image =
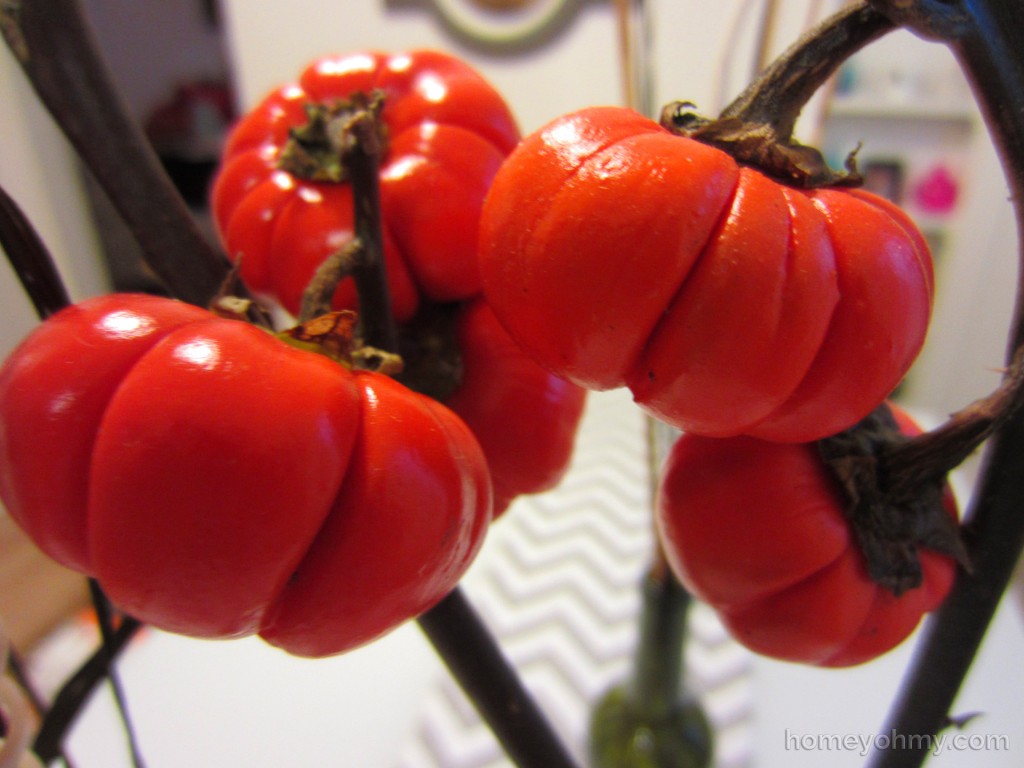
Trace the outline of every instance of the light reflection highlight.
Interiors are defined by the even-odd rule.
[[[173,353],[176,359],[188,365],[205,370],[212,370],[216,368],[220,360],[220,352],[216,343],[208,339],[198,339],[178,346]]]
[[[153,319],[127,310],[120,310],[106,315],[99,321],[99,328],[105,335],[117,339],[129,339],[144,336],[152,330],[154,326]]]
[[[423,98],[428,101],[434,103],[440,103],[448,96],[448,87],[445,82],[435,75],[431,74],[425,74],[417,80],[417,84],[416,89]]]
[[[424,157],[416,155],[407,155],[389,164],[385,170],[381,173],[381,179],[392,180],[400,179],[413,174],[421,167],[425,165],[427,161]]]
[[[366,54],[357,54],[324,60],[317,65],[317,69],[320,74],[327,75],[339,76],[357,72],[372,72],[376,67],[376,62],[373,56]]]

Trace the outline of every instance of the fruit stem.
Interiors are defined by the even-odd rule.
[[[296,319],[301,324],[330,312],[332,308],[332,298],[340,282],[353,274],[357,261],[362,257],[363,245],[357,238],[353,238],[323,261],[317,269],[303,293],[299,312]]]
[[[887,17],[863,2],[847,6],[801,37],[770,65],[713,121],[695,114],[689,102],[673,102],[662,110],[661,125],[672,133],[697,140],[725,151],[741,163],[755,168],[777,180],[795,187],[854,186],[862,183],[855,167],[853,153],[848,157],[846,171],[833,171],[817,149],[799,144],[791,137],[799,114],[811,98],[847,59],[868,44],[897,27]]]
[[[89,579],[90,594],[101,638],[101,647],[107,649],[111,660],[107,675],[107,680],[114,698],[118,713],[123,725],[133,768],[142,768],[143,761],[135,729],[129,711],[125,690],[113,661],[116,654],[116,636],[117,626],[125,618],[119,615],[95,579]]]
[[[964,461],[1006,421],[1022,404],[1022,392],[1024,388],[1024,346],[1015,353],[999,387],[987,396],[976,401],[954,414],[940,426],[913,438],[890,445],[880,458],[883,472],[893,479],[893,486],[905,490],[942,479]]]
[[[803,35],[776,59],[734,100],[720,114],[719,119],[734,119],[769,127],[777,140],[785,142],[791,139],[796,122],[803,108],[841,65],[865,46],[898,27],[886,17],[864,1],[848,5]]]
[[[367,100],[364,106],[355,110],[339,129],[343,134],[338,143],[342,153],[342,161],[348,172],[354,195],[354,239],[357,249],[356,258],[352,259],[351,272],[359,299],[359,311],[362,342],[367,345],[391,353],[398,353],[398,333],[393,315],[383,251],[383,231],[379,184],[379,172],[382,149],[379,125],[383,98],[376,97]]]
[[[1024,348],[1017,353],[1000,388],[958,412],[940,427],[913,437],[903,435],[886,403],[852,428],[818,442],[818,448],[846,497],[846,512],[873,580],[898,595],[920,585],[922,578],[918,549],[926,548],[952,557],[969,572],[974,569],[955,523],[945,506],[946,476],[980,446],[1019,407],[1024,386]]]

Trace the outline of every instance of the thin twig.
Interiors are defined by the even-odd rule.
[[[126,735],[133,766],[137,768],[144,768],[144,764],[127,704],[127,700],[119,674],[113,664],[116,655],[113,651],[113,640],[116,629],[114,622],[114,610],[108,599],[95,579],[89,579],[89,589],[100,633],[102,646],[107,652],[111,661],[107,676]]]
[[[376,125],[376,109],[370,108],[359,113],[348,125],[354,141],[354,148],[346,155],[346,165],[351,175],[354,197],[354,219],[355,239],[361,245],[359,258],[354,261],[352,273],[359,299],[362,341],[369,346],[392,353],[399,352],[397,330],[392,311],[383,252],[383,229],[380,203],[379,182],[380,149]]]
[[[99,683],[106,678],[112,663],[128,642],[142,626],[137,620],[126,616],[110,638],[110,642],[100,647],[61,688],[53,702],[34,743],[34,750],[43,762],[48,763],[59,756],[66,733],[77,718],[83,706]]]
[[[31,222],[16,203],[4,189],[0,186],[0,244],[12,268],[32,303],[40,319],[44,319],[70,304],[69,294],[49,251]],[[44,723],[49,714],[45,703],[36,690],[19,655],[11,648],[8,661],[11,670],[38,716]],[[52,759],[60,759],[67,768],[73,768],[73,764],[58,743]]]
[[[297,319],[300,323],[308,321],[331,311],[333,296],[340,282],[352,275],[363,251],[362,242],[357,238],[353,238],[323,261],[317,269],[303,293],[300,308]]]
[[[69,304],[71,300],[60,276],[50,253],[37,232],[17,204],[4,189],[0,186],[0,243],[13,269],[40,318],[46,318]]]
[[[48,713],[47,705],[42,696],[36,689],[34,684],[30,677],[26,664],[19,653],[12,646],[8,653],[8,669],[14,679],[24,692],[29,703],[39,720],[43,721]],[[66,768],[75,768],[73,762],[62,749],[58,757]]]

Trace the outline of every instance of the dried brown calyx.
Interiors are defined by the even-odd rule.
[[[924,548],[948,555],[970,571],[970,561],[957,524],[948,507],[947,474],[962,463],[1019,407],[1020,394],[1024,381],[1024,348],[1018,351],[1001,386],[990,395],[961,410],[936,429],[913,437],[902,433],[890,408],[885,404],[849,430],[817,442],[822,456],[833,473],[847,502],[846,512],[873,580],[898,595],[921,584],[922,574],[918,550]]]

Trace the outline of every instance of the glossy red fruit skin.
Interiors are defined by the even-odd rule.
[[[586,391],[540,367],[511,339],[482,297],[460,308],[455,339],[462,357],[463,374],[459,386],[444,403],[466,422],[480,443],[488,462],[493,483],[495,517],[500,516],[517,496],[544,492],[558,486],[569,467],[586,401]]]
[[[843,513],[838,489],[812,444],[780,444],[744,436],[720,439],[685,434],[673,447],[663,469],[657,497],[657,530],[667,559],[680,580],[693,594],[711,606],[737,640],[757,653],[783,660],[828,667],[842,667],[864,663],[894,648],[915,629],[923,615],[935,609],[950,591],[956,565],[949,557],[921,549],[922,585],[897,596],[871,580]],[[898,414],[902,430],[910,435],[918,429],[903,413]],[[947,498],[947,510],[955,517],[957,508],[950,492]]]
[[[118,607],[154,626],[197,637],[236,637],[259,633],[291,653],[319,656],[341,652],[370,641],[430,607],[454,587],[480,547],[491,513],[490,481],[482,451],[467,427],[451,411],[379,374],[351,371],[325,356],[293,348],[262,329],[168,299],[115,294],[74,305],[48,319],[15,350],[0,369],[0,497],[17,523],[53,559],[96,579]]]
[[[355,93],[383,92],[385,99],[381,117],[386,136],[379,177],[386,263],[393,308],[399,321],[410,319],[422,299],[453,302],[480,292],[477,252],[478,221],[483,199],[498,167],[520,138],[515,119],[497,91],[463,60],[436,51],[419,50],[406,53],[362,52],[320,58],[308,65],[295,82],[275,90],[239,121],[230,134],[210,194],[214,219],[228,255],[240,263],[242,277],[255,292],[276,298],[292,314],[298,310],[302,293],[317,267],[353,237],[352,186],[347,182],[307,181],[278,166],[291,130],[307,122],[306,107],[311,104],[330,104],[349,99]],[[352,280],[345,280],[336,293],[335,308],[357,308]]]
[[[807,442],[844,430],[871,412],[897,386],[924,343],[933,297],[932,263],[925,240],[903,212],[881,198],[862,191],[801,191],[779,184],[715,148],[673,134],[635,111],[601,106],[563,115],[524,139],[503,164],[488,194],[481,220],[481,271],[485,294],[512,337],[544,367],[584,387],[597,390],[628,386],[639,404],[652,415],[683,430],[718,437],[748,434],[776,441]]]

